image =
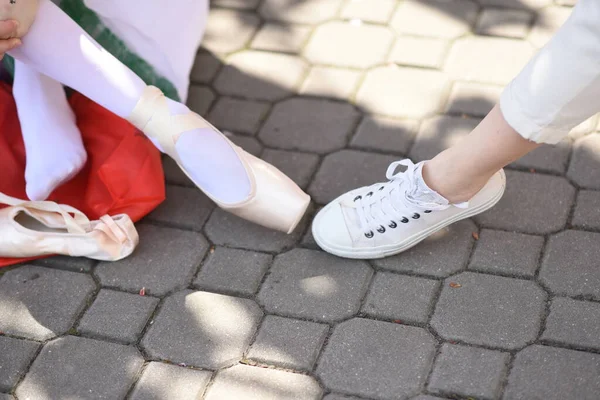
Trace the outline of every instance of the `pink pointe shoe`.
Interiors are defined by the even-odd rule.
[[[210,129],[220,133],[217,129],[201,117],[193,112],[180,115],[170,115],[166,99],[161,91],[155,87],[148,86],[128,120],[136,127],[152,138],[159,142],[163,151],[175,160],[183,171],[195,184],[202,191],[221,208],[239,217],[269,228],[289,233],[293,231],[302,218],[310,202],[310,197],[305,193],[290,179],[275,167],[251,155],[232,143],[224,136],[238,156],[246,171],[251,184],[251,194],[241,202],[228,204],[217,200],[204,190],[191,176],[184,168],[175,147],[175,143],[182,133],[197,129]]]
[[[57,254],[72,256],[78,256],[105,261],[117,261],[130,255],[138,244],[139,238],[133,223],[127,215],[123,214],[111,217],[105,215],[98,221],[91,221],[80,211],[72,207],[47,201],[29,202],[10,197],[0,193],[0,204],[5,204],[11,206],[0,210],[0,257],[23,258]]]

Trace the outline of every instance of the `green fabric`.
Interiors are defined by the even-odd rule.
[[[143,59],[128,49],[124,42],[114,34],[104,25],[95,12],[85,6],[82,0],[62,0],[60,5],[61,9],[75,21],[91,36],[102,46],[140,77],[146,84],[156,86],[168,97],[176,101],[180,101],[176,88],[170,81],[156,72],[152,66]],[[14,76],[14,59],[7,55],[3,59],[5,68]]]

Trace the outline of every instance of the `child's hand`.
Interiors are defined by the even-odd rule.
[[[4,53],[14,48],[19,46],[21,43],[20,39],[16,38],[18,27],[18,23],[13,20],[7,20],[5,21],[0,21],[0,60],[4,55]]]

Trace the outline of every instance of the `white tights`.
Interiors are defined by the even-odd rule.
[[[53,189],[55,184],[60,184],[82,165],[85,158],[80,136],[74,125],[72,114],[65,105],[64,94],[52,80],[59,82],[78,91],[122,118],[127,118],[133,110],[146,86],[141,79],[98,44],[61,10],[49,0],[40,0],[40,7],[35,21],[30,30],[23,39],[23,45],[9,53],[17,60],[15,75],[15,93],[21,121],[30,120],[35,122],[22,124],[27,153],[27,176],[28,194],[32,200],[43,200]],[[177,142],[176,147],[184,166],[203,189],[222,202],[233,203],[245,199],[250,191],[250,184],[246,172],[236,154],[220,134],[209,129],[198,129],[183,134]],[[169,100],[169,108],[174,115],[189,112],[185,105]]]

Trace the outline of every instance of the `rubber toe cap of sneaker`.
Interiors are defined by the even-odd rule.
[[[353,243],[348,230],[343,212],[339,203],[335,202],[330,204],[320,211],[313,222],[312,228],[313,232],[313,236],[318,245],[326,251],[332,247],[337,249],[346,248],[351,248]]]

